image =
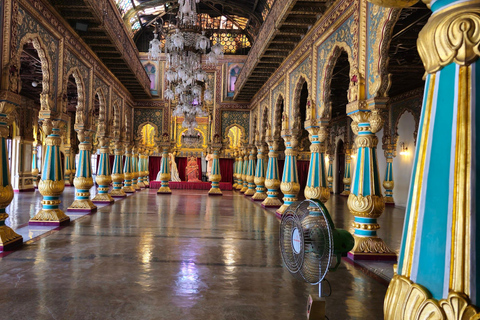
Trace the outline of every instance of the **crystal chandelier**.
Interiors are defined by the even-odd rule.
[[[207,56],[207,61],[212,64],[217,63],[219,58],[223,57],[223,46],[218,43],[212,47],[209,39],[201,28],[201,23],[198,23],[198,17],[196,5],[201,0],[178,0],[179,6],[179,10],[177,16],[177,24],[175,28],[166,31],[165,42],[166,66],[165,77],[169,86],[165,91],[165,99],[178,102],[172,114],[172,116],[184,116],[183,127],[188,128],[188,132],[193,134],[193,129],[197,127],[196,117],[204,117],[208,115],[202,107],[202,101],[211,101],[213,98],[213,94],[209,89],[205,89],[206,72],[202,68],[202,55],[206,54],[210,48],[210,51]],[[155,35],[155,39],[150,42],[150,47],[156,48],[149,51],[149,57],[152,50],[152,57],[157,47],[154,42],[157,38]]]

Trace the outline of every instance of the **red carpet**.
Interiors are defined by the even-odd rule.
[[[184,182],[186,181],[178,182],[174,182],[170,181],[169,184],[170,189],[176,189],[205,190],[209,190],[211,187],[211,182]],[[233,189],[232,187],[232,183],[230,182],[221,182],[220,181],[219,186],[221,190],[231,191]],[[160,188],[162,182],[158,181],[150,181],[150,188],[152,189],[156,189]]]

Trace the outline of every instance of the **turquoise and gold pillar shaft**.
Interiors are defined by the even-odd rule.
[[[213,147],[212,145],[213,152],[212,169],[210,174],[209,179],[212,183],[211,189],[209,190],[208,194],[211,195],[222,195],[222,193],[219,187],[219,183],[221,180],[221,175],[219,161],[219,154],[221,145],[214,145]]]
[[[171,190],[169,187],[169,182],[171,178],[170,167],[168,151],[169,151],[169,146],[162,146],[162,157],[161,162],[160,173],[161,187],[158,189],[157,194],[171,194]]]
[[[352,128],[357,135],[355,140],[355,144],[358,148],[355,172],[354,172],[351,191],[348,198],[347,204],[350,211],[355,217],[353,222],[354,230],[355,246],[349,254],[354,259],[362,258],[375,259],[394,259],[396,256],[388,247],[381,238],[377,237],[377,231],[380,227],[377,220],[383,212],[385,207],[383,196],[381,190],[378,168],[377,153],[376,149],[378,142],[378,138],[374,135],[381,127],[383,122],[377,110],[366,110],[361,109],[349,112],[349,116],[353,119]]]
[[[97,172],[96,181],[98,185],[97,192],[96,196],[92,200],[93,202],[106,203],[112,203],[115,201],[109,193],[109,188],[112,181],[110,164],[109,157],[109,140],[104,137],[99,137],[100,151],[100,159],[98,164],[98,168]]]
[[[290,205],[294,202],[298,200],[297,196],[300,190],[300,186],[298,181],[297,162],[298,151],[297,150],[298,140],[295,133],[291,132],[282,132],[282,137],[285,142],[285,161],[282,178],[282,181],[280,185],[280,188],[284,195],[283,201],[285,202],[283,204],[276,212],[277,215],[282,215]]]
[[[233,174],[234,180],[232,186],[233,189],[235,190],[237,186],[237,181],[238,177],[237,177],[238,159],[238,153],[235,149],[234,154],[234,159]]]
[[[126,197],[126,193],[122,188],[122,183],[124,180],[124,176],[122,164],[122,160],[123,150],[121,141],[116,141],[115,146],[114,155],[114,159],[111,177],[113,182],[112,186],[112,190],[110,194],[113,197],[117,197],[121,198]]]
[[[310,150],[311,152],[310,162],[306,186],[304,192],[306,199],[315,199],[324,203],[330,198],[330,191],[327,184],[327,174],[325,166],[325,141],[328,134],[325,126],[312,126],[312,120],[308,121],[309,126],[306,127],[309,133],[309,138],[311,142]]]
[[[135,189],[132,186],[132,180],[134,176],[133,172],[132,147],[128,145],[125,148],[125,158],[123,170],[124,174],[124,184],[123,191],[126,193],[135,193]]]
[[[90,188],[94,185],[93,181],[91,165],[91,154],[92,146],[90,141],[90,137],[81,130],[78,133],[79,141],[81,141],[79,145],[79,161],[78,166],[74,180],[75,192],[75,201],[68,207],[68,211],[95,211],[97,208],[90,199]]]
[[[60,127],[60,121],[44,120],[42,126],[44,131],[47,136],[45,143],[45,155],[42,169],[42,173],[38,188],[43,197],[42,208],[29,222],[30,225],[58,225],[68,223],[70,219],[59,207],[61,202],[60,197],[64,189],[65,184],[62,169],[60,150],[61,141],[59,125]]]
[[[267,197],[265,185],[265,175],[266,171],[265,160],[265,150],[266,148],[264,143],[259,142],[257,145],[258,154],[257,155],[257,164],[255,172],[254,182],[256,186],[256,191],[252,198],[253,200],[258,201],[264,201]]]
[[[139,148],[138,151],[137,165],[137,169],[138,175],[137,184],[139,188],[145,188],[144,179],[144,168],[143,155],[142,153],[144,152],[143,148]]]
[[[37,164],[37,142],[35,141],[33,142],[32,159],[32,171],[33,183],[35,188],[38,188],[38,178],[39,170]]]
[[[266,173],[265,186],[267,189],[267,197],[262,203],[262,207],[279,207],[283,204],[278,197],[279,192],[278,191],[281,182],[280,177],[278,163],[278,140],[272,138],[268,138],[267,143],[269,148],[267,169]]]
[[[70,175],[74,173],[72,169],[72,167],[71,162],[72,164],[71,155],[71,147],[68,145],[66,145],[64,150],[65,160],[64,158],[65,164],[65,170],[64,174],[65,186],[70,186]],[[38,168],[37,170],[37,175],[38,173]]]
[[[6,208],[13,199],[14,194],[10,179],[10,175],[8,153],[6,138],[9,132],[8,125],[13,119],[12,117],[15,110],[15,105],[4,102],[0,102],[0,164],[1,168],[0,181],[0,250],[5,251],[9,250],[12,248],[23,244],[23,237],[14,232],[10,227],[5,225],[5,221],[9,216],[6,212]]]
[[[480,176],[477,164],[477,153],[479,145],[480,101],[476,94],[480,91],[479,47],[480,43],[480,1],[466,1],[438,0],[429,2],[433,13],[419,35],[417,45],[427,73],[417,142],[406,210],[404,228],[396,273],[390,283],[384,302],[384,313],[387,320],[398,319],[400,314],[406,319],[479,319],[480,291],[480,233],[478,228],[480,219],[480,206],[476,204],[480,197]]]
[[[150,151],[147,151],[147,152],[144,157],[144,175],[145,173],[144,181],[145,187],[148,188],[150,187],[149,180],[149,161]]]
[[[245,193],[248,189],[248,183],[247,178],[249,159],[248,160],[249,155],[248,148],[247,146],[244,150],[243,155],[243,160],[242,179],[242,186],[240,191],[241,193]]]
[[[351,158],[352,150],[349,144],[347,142],[345,145],[345,168],[343,180],[344,188],[343,192],[339,195],[346,196],[350,195],[350,189],[352,181],[351,166]]]
[[[244,166],[242,154],[243,154],[243,150],[239,150],[239,155],[237,163],[237,183],[236,190],[241,191],[241,190],[243,187],[243,168]]]
[[[138,166],[138,148],[135,148],[135,146],[132,150],[132,159],[131,157],[132,165],[132,175],[133,173],[132,182],[132,189],[133,187],[136,191],[140,191],[141,189],[139,185],[138,184],[139,173]]]
[[[246,196],[253,196],[255,193],[255,187],[256,187],[254,183],[255,178],[256,160],[256,149],[254,145],[249,146],[249,148],[250,152],[249,153],[248,163],[246,177],[247,185],[247,189],[244,194]]]
[[[390,205],[395,205],[395,202],[393,196],[394,181],[393,178],[393,161],[394,155],[393,151],[391,147],[389,147],[385,152],[386,162],[387,162],[385,174],[385,178],[383,182],[383,186],[385,189],[385,204]]]
[[[328,163],[328,174],[327,176],[328,186],[330,193],[333,193],[333,180],[334,182],[333,173],[333,167],[334,155],[330,154],[329,156]]]

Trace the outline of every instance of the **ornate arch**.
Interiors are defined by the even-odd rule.
[[[46,54],[47,50],[44,48],[47,48],[40,36],[39,33],[28,33],[21,39],[16,53],[9,68],[10,78],[8,83],[9,87],[8,90],[17,93],[19,93],[21,89],[20,78],[21,56],[24,45],[31,42],[37,53],[40,59],[42,72],[42,89],[40,101],[41,103],[41,110],[52,110],[54,106],[52,98],[53,94],[51,91],[53,87],[52,82],[53,82],[52,73],[53,75],[51,58]]]
[[[265,105],[261,111],[261,123],[260,138],[263,144],[265,141],[267,137],[266,133],[267,127],[269,124],[269,110],[268,105]]]
[[[158,138],[159,133],[158,126],[153,123],[154,122],[149,121],[145,121],[138,126],[136,134],[135,140],[139,141],[143,138],[142,135],[142,131],[145,126],[148,125],[152,126],[154,130],[154,137],[156,137]]]
[[[292,113],[287,116],[293,121],[289,121],[289,127],[290,129],[303,127],[303,124],[299,123],[301,121],[300,118],[300,104],[301,92],[304,84],[306,83],[307,85],[308,96],[310,96],[311,91],[309,89],[309,84],[307,80],[308,78],[302,75],[297,80],[293,94],[293,108]]]
[[[393,131],[394,137],[398,137],[398,125],[402,117],[406,112],[410,113],[413,117],[415,122],[415,127],[413,135],[414,137],[414,143],[416,144],[417,139],[420,116],[419,114],[415,113],[415,111],[410,108],[406,107],[403,107],[394,120],[394,126]]]
[[[117,100],[113,102],[113,129],[114,127],[113,136],[116,138],[120,138],[121,120],[121,110],[119,104],[119,100]]]
[[[357,81],[361,81],[357,64],[353,58],[352,50],[346,42],[336,42],[329,54],[327,55],[323,69],[322,83],[320,85],[321,91],[320,104],[317,108],[316,113],[321,119],[331,119],[331,101],[330,97],[331,93],[331,84],[333,77],[333,72],[338,59],[343,51],[347,53],[350,68],[349,75],[351,81],[350,86],[352,85],[352,80],[356,75]],[[349,97],[349,103],[351,98],[356,98],[351,101],[357,100],[359,97]]]
[[[195,131],[200,133],[202,137],[202,147],[206,147],[207,145],[206,135],[200,130],[198,128],[194,128]],[[185,128],[185,129],[181,131],[178,135],[177,147],[178,146],[182,147],[182,143],[181,138],[184,132],[185,133],[188,129],[189,128]],[[157,129],[158,131],[158,128]]]
[[[227,126],[225,130],[225,137],[222,142],[228,146],[229,145],[229,141],[228,134],[229,130],[234,127],[238,127],[240,130],[242,134],[242,138],[241,141],[245,143],[249,142],[247,141],[246,140],[246,132],[244,127],[238,124],[232,124],[228,126]]]
[[[76,112],[75,125],[81,125],[85,126],[86,122],[85,104],[84,83],[79,70],[78,67],[72,67],[67,73],[65,78],[63,94],[63,99],[62,112],[66,114],[67,103],[66,99],[67,91],[68,80],[71,75],[74,77],[77,88],[77,103]]]
[[[124,137],[126,142],[130,141],[131,136],[132,124],[131,113],[132,111],[130,107],[126,106],[124,106],[124,125],[125,125],[124,129],[125,135]]]
[[[285,112],[285,102],[284,98],[282,94],[279,94],[276,101],[275,106],[273,118],[272,125],[274,129],[273,132],[273,136],[276,138],[280,138],[282,125],[282,112],[281,108],[283,103],[283,108]]]
[[[106,134],[106,105],[106,100],[105,95],[102,88],[98,88],[94,93],[94,98],[97,94],[99,98],[99,113],[98,126],[97,130],[99,134],[101,133]]]

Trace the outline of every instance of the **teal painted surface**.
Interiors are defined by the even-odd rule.
[[[443,7],[453,4],[456,2],[459,3],[459,2],[463,2],[465,1],[453,0],[433,0],[431,3],[431,9],[434,13],[435,12],[444,8]]]
[[[472,187],[474,185],[472,201],[474,203],[473,207],[475,211],[472,214],[472,227],[473,233],[472,238],[472,283],[471,288],[472,292],[471,297],[473,304],[478,306],[480,301],[480,266],[476,265],[479,260],[480,250],[480,233],[477,227],[480,221],[480,207],[478,203],[480,199],[480,175],[476,174],[472,179]],[[479,135],[477,135],[480,124],[480,103],[475,94],[471,102],[472,104],[472,109],[474,125],[472,132],[475,138],[473,148],[474,146],[474,161],[475,169],[479,168],[478,167],[477,153],[480,148],[480,140]],[[479,63],[477,62],[472,65],[472,88],[476,93],[480,93],[480,72]]]
[[[450,64],[442,70],[438,85],[437,107],[435,117],[430,119],[434,122],[430,159],[428,166],[428,176],[423,183],[426,187],[423,229],[417,231],[417,237],[421,237],[420,253],[418,261],[413,262],[419,265],[416,282],[426,287],[432,294],[435,299],[442,299],[444,282],[446,238],[447,228],[449,191],[450,177],[450,159],[452,132],[452,124],[455,82],[455,64]]]

